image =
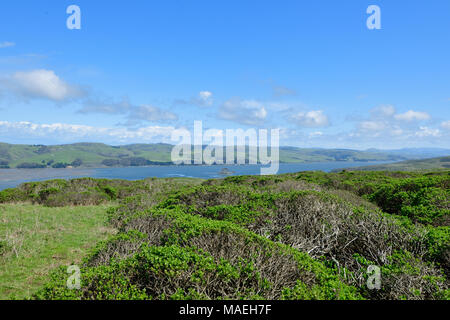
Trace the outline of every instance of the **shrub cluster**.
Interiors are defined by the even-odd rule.
[[[157,179],[134,182],[81,179],[65,182],[42,183],[20,186],[24,198],[34,194],[47,205],[59,204],[57,195],[61,193],[68,197],[75,188],[94,189],[104,201],[115,199],[120,203],[108,211],[109,223],[119,230],[118,235],[100,244],[85,258],[82,268],[82,290],[67,290],[66,285],[67,273],[62,269],[55,271],[51,280],[34,297],[41,299],[309,299],[449,299],[448,279],[449,261],[449,226],[440,224],[448,213],[448,178],[446,174],[423,175],[404,173],[339,173],[335,174],[313,173],[301,173],[266,177],[243,176],[208,181],[196,186]],[[381,268],[381,290],[369,290],[366,285],[367,269],[371,264]],[[14,198],[9,190],[0,193],[0,200]],[[407,210],[408,206],[415,209],[414,214]],[[433,212],[432,206],[443,211]],[[389,186],[393,187],[390,192],[384,191]]]
[[[195,184],[200,182],[188,179],[162,179],[150,178],[139,181],[96,179],[90,178],[79,178],[70,180],[57,179],[40,182],[33,182],[25,183],[14,189],[7,189],[0,191],[0,203],[25,202],[30,202],[51,207],[60,207],[74,205],[96,205],[133,196],[144,195],[156,201],[172,190],[175,190],[186,184]]]

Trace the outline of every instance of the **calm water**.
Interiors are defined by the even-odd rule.
[[[159,166],[137,167],[113,168],[73,169],[0,169],[0,190],[7,188],[13,188],[24,182],[49,180],[50,179],[68,179],[84,177],[115,179],[137,180],[152,177],[187,177],[208,179],[225,177],[219,173],[223,168],[227,168],[234,173],[231,175],[259,175],[260,171],[261,165],[252,165],[230,166],[223,165],[209,166],[177,166]],[[328,162],[297,164],[280,164],[279,173],[289,173],[303,171],[310,171],[319,170],[327,172],[338,169],[387,163],[388,162]]]

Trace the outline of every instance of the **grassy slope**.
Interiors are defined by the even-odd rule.
[[[80,207],[49,208],[38,205],[22,204],[0,204],[0,210],[0,299],[14,298],[23,298],[29,296],[46,281],[49,272],[56,267],[63,265],[78,264],[89,249],[112,233],[113,229],[105,226],[107,205]]]
[[[445,157],[434,158],[421,160],[412,160],[389,164],[371,166],[367,166],[355,168],[347,169],[353,171],[407,171],[436,170],[440,169],[444,170],[448,170],[450,167],[450,157]]]
[[[116,147],[98,143],[82,143],[66,145],[45,146],[29,145],[15,145],[0,143],[0,162],[5,161],[13,168],[23,162],[40,164],[52,160],[56,163],[70,163],[79,157],[83,162],[83,166],[90,167],[96,167],[101,166],[102,161],[106,159],[119,159],[129,157],[141,157],[151,161],[162,162],[171,162],[170,157],[172,146],[167,144],[139,144]],[[322,162],[327,161],[395,161],[411,159],[412,155],[403,155],[400,153],[393,153],[377,151],[372,152],[340,149],[331,150],[321,149],[306,149],[287,147],[280,147],[280,161],[288,163]]]

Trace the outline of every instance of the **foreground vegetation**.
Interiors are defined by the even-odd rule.
[[[38,205],[22,204],[1,204],[0,212],[0,299],[14,298],[21,299],[29,296],[46,282],[50,271],[58,266],[80,263],[84,255],[98,242],[105,239],[113,233],[113,229],[105,226],[107,206],[102,206],[51,208]]]
[[[307,172],[274,176],[238,176],[219,180],[149,179],[134,182],[117,180],[76,179],[71,181],[58,180],[23,184],[19,188],[0,191],[0,203],[32,202],[40,208],[54,207],[64,211],[79,205],[109,205],[107,226],[119,232],[98,244],[80,262],[82,290],[69,290],[66,285],[67,265],[56,269],[46,284],[33,294],[34,299],[449,299],[450,241],[449,223],[450,201],[450,171],[423,174],[400,172],[345,172],[337,173]],[[381,268],[381,289],[372,291],[367,286],[367,269],[371,264]]]

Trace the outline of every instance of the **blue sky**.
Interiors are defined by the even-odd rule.
[[[0,16],[0,142],[55,144],[85,141],[115,144],[159,142],[170,142],[170,132],[176,128],[192,129],[194,120],[202,120],[204,129],[277,128],[281,130],[280,144],[303,147],[356,148],[450,147],[450,1],[378,1],[264,1],[260,0],[220,1],[187,0],[183,1],[104,0],[38,1],[2,1]],[[81,30],[68,30],[66,8],[73,3],[81,8]],[[378,5],[381,9],[381,30],[369,30],[366,25],[368,5]]]

